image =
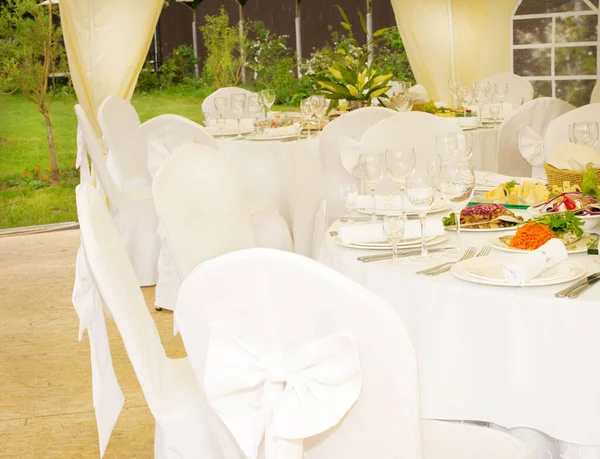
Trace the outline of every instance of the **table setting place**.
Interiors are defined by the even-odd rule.
[[[600,222],[600,189],[597,184],[596,170],[591,167],[582,172],[582,184],[565,182],[560,185],[549,185],[539,180],[504,176],[496,173],[474,172],[469,160],[469,132],[438,137],[436,141],[438,156],[427,161],[426,170],[417,170],[415,151],[411,148],[388,150],[383,154],[360,154],[361,181],[370,194],[360,195],[355,185],[340,186],[340,197],[348,213],[330,227],[329,236],[334,243],[349,250],[372,253],[357,253],[356,260],[364,264],[387,263],[390,269],[401,266],[404,273],[408,270],[419,276],[435,277],[448,274],[462,281],[486,286],[531,288],[569,284],[554,292],[556,298],[577,298],[600,281],[600,267],[598,253],[599,233],[594,231]],[[386,173],[397,186],[399,193],[394,195],[376,195],[375,190]]]

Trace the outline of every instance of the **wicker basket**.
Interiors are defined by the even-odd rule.
[[[582,185],[584,171],[563,169],[558,169],[545,162],[544,167],[547,177],[547,181],[549,185],[554,186],[554,185],[561,186],[566,182],[570,182],[571,185]],[[596,175],[600,184],[600,169],[596,169]]]

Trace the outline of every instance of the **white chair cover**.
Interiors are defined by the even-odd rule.
[[[341,158],[341,149],[342,137],[360,141],[366,131],[372,126],[382,120],[398,114],[396,111],[379,107],[368,107],[345,114],[332,121],[326,125],[319,137],[319,149],[323,166],[323,172],[325,180],[326,195],[325,196],[327,221],[328,225],[346,213],[340,198],[340,185],[355,183],[360,190],[360,178],[350,175],[344,167]]]
[[[509,72],[505,72],[489,76],[491,77],[485,78],[490,82],[492,94],[494,94],[494,90],[493,85],[496,83],[502,83],[506,82],[508,86],[508,91],[504,101],[511,103],[513,109],[517,109],[516,102],[517,99],[522,98],[524,104],[532,100],[534,95],[534,91],[533,87],[529,81],[521,76]]]
[[[175,315],[197,380],[204,383],[211,406],[230,430],[230,435],[221,439],[228,459],[257,457],[257,447],[265,435],[264,459],[278,458],[411,459],[427,458],[462,459],[533,459],[519,441],[497,431],[458,424],[420,420],[419,391],[416,357],[406,330],[389,304],[341,274],[313,260],[294,254],[265,249],[250,249],[226,255],[200,265],[182,284]],[[358,400],[352,405],[358,383],[354,355],[355,349],[358,353],[362,383]],[[277,438],[277,450],[273,455],[271,439]],[[323,354],[335,342],[329,355]],[[346,416],[340,415],[351,406]]]
[[[436,116],[428,113],[415,111],[400,113],[393,117],[381,121],[369,129],[363,136],[361,140],[361,153],[385,154],[386,149],[409,148],[414,148],[417,160],[416,164],[417,170],[426,170],[426,161],[437,156],[435,136],[456,132],[463,132],[454,119]],[[378,190],[397,190],[386,175],[378,186]]]
[[[195,457],[222,458],[200,388],[194,377],[187,358],[174,360],[168,358],[162,346],[158,332],[146,306],[142,292],[137,286],[136,277],[119,236],[105,205],[99,195],[89,183],[77,186],[77,206],[84,252],[89,265],[91,276],[84,279],[94,283],[109,312],[117,326],[151,412],[156,420],[155,446],[154,457],[162,459],[190,458]],[[78,269],[83,268],[80,257]],[[115,396],[109,392],[104,396]]]
[[[594,103],[574,109],[556,118],[549,123],[544,138],[544,150],[547,161],[550,154],[556,146],[569,142],[569,126],[575,122],[600,122],[600,103]],[[595,145],[596,149],[600,149],[600,142]]]
[[[226,157],[208,146],[188,144],[178,148],[159,170],[154,179],[153,193],[160,224],[159,233],[167,242],[177,269],[177,276],[161,294],[161,307],[173,310],[181,282],[198,264],[215,257],[232,251],[256,246],[252,225],[244,204],[242,187]]]
[[[223,97],[227,99],[227,109],[223,115],[227,119],[234,119],[238,117],[231,111],[230,100],[231,96],[237,94],[243,94],[249,97],[257,94],[243,88],[233,87],[225,87],[217,90],[208,96],[202,103],[202,110],[204,114],[210,116],[217,112],[214,103],[214,99],[217,97]],[[246,104],[246,109],[243,118],[249,118],[249,116]]]
[[[600,79],[598,80],[597,80],[596,84],[592,92],[590,100],[590,104],[596,103],[600,103]]]
[[[151,194],[151,190],[147,183],[122,191],[115,185],[104,158],[101,145],[88,119],[80,105],[75,105],[75,111],[78,121],[78,159],[76,163],[80,165],[82,184],[90,181],[90,173],[86,150],[89,154],[100,184],[109,200],[110,210],[138,279],[139,286],[148,286],[156,284],[158,272],[158,259],[160,247],[160,242],[157,232],[158,222]]]
[[[150,185],[150,179],[147,166],[147,150],[146,145],[139,142],[135,134],[140,124],[139,116],[133,106],[127,101],[115,96],[108,96],[98,108],[98,121],[102,130],[103,140],[109,151],[107,163],[114,180],[122,191]]]
[[[500,126],[497,140],[498,162],[497,169],[498,173],[516,177],[528,177],[532,175],[532,165],[540,165],[529,162],[526,157],[535,162],[539,161],[540,154],[543,162],[543,151],[541,143],[549,122],[555,118],[575,108],[568,103],[556,98],[539,98],[529,102],[513,111],[504,120]],[[535,138],[536,133],[539,143]]]
[[[207,145],[215,149],[218,149],[217,143],[212,135],[202,126],[182,116],[171,114],[166,114],[155,117],[143,123],[137,130],[136,135],[140,144],[148,146],[148,170],[152,178],[162,164],[174,150],[185,143],[193,143]]]

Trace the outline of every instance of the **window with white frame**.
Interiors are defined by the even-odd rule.
[[[535,90],[535,96],[550,96],[560,98],[578,106],[589,103],[591,93],[600,75],[600,42],[599,38],[600,18],[600,0],[521,0],[516,6],[511,19],[512,37],[512,72],[530,80]]]

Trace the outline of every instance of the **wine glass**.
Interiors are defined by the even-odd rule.
[[[264,104],[267,109],[267,118],[268,116],[269,111],[270,113],[271,108],[275,102],[276,95],[274,89],[266,89],[262,91],[261,90],[262,98]]]
[[[490,114],[491,117],[494,125],[498,122],[498,118],[500,117],[501,109],[501,105],[499,104],[490,104],[489,108]]]
[[[476,181],[472,167],[467,162],[453,162],[445,167],[442,171],[439,184],[441,193],[444,200],[452,209],[456,218],[457,234],[455,247],[444,252],[451,256],[460,256],[462,252],[460,241],[460,217],[462,209],[464,209],[472,197],[474,190]]]
[[[351,223],[352,221],[352,211],[354,210],[358,196],[358,192],[357,188],[355,184],[351,184],[347,185],[340,185],[340,196],[348,214],[347,217],[348,222]]]
[[[436,189],[429,178],[430,177],[410,177],[407,182],[407,195],[412,205],[415,209],[420,220],[421,238],[421,254],[415,259],[425,261],[430,259],[425,238],[425,221],[427,213],[432,208],[436,193]]]
[[[575,122],[569,126],[569,136],[571,143],[593,146],[597,143],[598,139],[598,131],[599,131],[597,122]]]
[[[438,156],[433,158],[426,161],[426,171],[431,180],[431,182],[437,189],[438,185],[439,177],[442,169],[442,165],[441,161]]]
[[[489,100],[490,88],[489,81],[474,81],[473,84],[473,98],[478,105],[479,114],[479,118],[480,124],[482,124],[483,110],[483,104]]]
[[[227,108],[227,104],[228,104],[227,98],[223,97],[215,97],[213,103],[214,101],[214,106],[217,112],[221,114],[223,114]]]
[[[396,94],[392,101],[397,109],[398,111],[402,112],[407,111],[411,111],[414,105],[414,101],[410,96],[406,94],[404,95],[400,95]]]
[[[326,115],[328,107],[328,103],[326,97],[322,95],[315,95],[311,97],[313,103],[314,114],[318,119],[318,128],[320,131],[322,124],[322,118]]]
[[[416,164],[416,156],[414,148],[403,148],[405,149],[387,150],[385,152],[385,164],[388,174],[400,189],[402,210],[404,213],[406,209],[405,200],[405,186],[407,177],[408,177],[414,173]]]
[[[467,115],[467,106],[471,103],[472,99],[472,95],[470,87],[460,84],[459,85],[457,92],[458,101],[463,109],[464,117],[468,116]]]
[[[436,149],[439,157],[443,166],[444,166],[451,162],[455,157],[457,153],[457,140],[456,135],[448,134],[436,136]]]
[[[371,219],[373,222],[377,221],[376,213],[375,190],[376,186],[383,177],[384,163],[384,157],[380,154],[362,154],[359,156],[360,162],[360,169],[361,175],[369,189],[373,205]]]
[[[236,115],[238,132],[237,139],[242,139],[241,128],[241,118],[245,111],[246,105],[246,94],[235,94],[231,96],[231,106],[232,112]]]
[[[397,247],[399,242],[401,241],[404,235],[405,227],[405,218],[401,215],[385,215],[382,224],[384,233],[387,239],[392,245],[392,263],[395,263],[398,259]]]
[[[451,93],[452,97],[452,107],[456,106],[456,101],[458,89],[460,85],[460,83],[453,79],[449,79],[448,82],[449,92]]]
[[[452,135],[456,138],[456,155],[459,160],[470,160],[472,156],[473,150],[473,132],[458,132]]]
[[[259,124],[260,113],[262,109],[258,96],[255,95],[248,97],[247,102],[248,108],[248,112],[253,119],[254,123],[254,128],[255,132],[258,132]]]
[[[226,124],[226,120],[221,113],[216,119],[217,129],[220,134],[221,139],[223,139],[225,135]]]
[[[501,112],[503,111],[503,103],[507,95],[508,91],[508,83],[504,82],[499,82],[501,83],[495,83],[494,86],[494,91],[496,98],[500,104]]]
[[[312,102],[309,97],[306,99],[302,100],[300,106],[302,115],[308,120],[308,139],[312,138],[311,137],[311,129],[310,122],[311,124],[311,119],[314,113],[314,108]]]

